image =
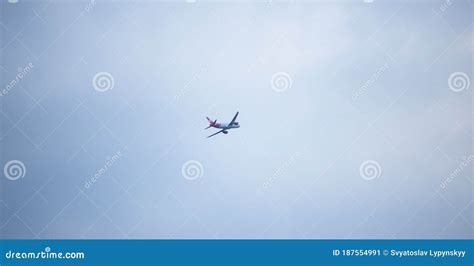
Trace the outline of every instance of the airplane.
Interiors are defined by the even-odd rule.
[[[239,128],[240,126],[238,122],[236,122],[236,119],[239,113],[238,111],[230,123],[217,123],[217,120],[212,121],[209,117],[206,117],[209,122],[210,125],[204,129],[208,129],[212,127],[215,128],[221,129],[221,130],[207,137],[208,138],[209,138],[220,133],[228,134],[228,130],[231,129]]]

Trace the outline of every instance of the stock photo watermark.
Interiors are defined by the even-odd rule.
[[[0,91],[0,97],[2,97],[6,95],[31,71],[34,67],[33,63],[29,63],[27,66],[18,68],[18,71],[14,78],[6,85],[4,89]]]
[[[470,79],[468,75],[466,73],[462,72],[454,72],[449,76],[448,81],[448,85],[450,89],[454,92],[461,92],[470,88]]]
[[[360,176],[364,179],[369,181],[378,178],[382,175],[382,168],[380,164],[377,161],[373,160],[368,160],[363,162],[360,166],[359,170]]]
[[[93,77],[92,84],[94,89],[99,92],[105,92],[114,88],[115,82],[114,78],[112,74],[108,72],[99,72]]]
[[[282,92],[292,87],[292,79],[290,75],[288,73],[284,72],[278,72],[274,74],[273,75],[271,79],[271,86],[274,91],[278,92]]]
[[[107,158],[106,162],[104,164],[100,169],[96,171],[96,173],[85,182],[84,186],[87,190],[88,189],[102,177],[116,162],[120,160],[120,158],[124,155],[119,151]]]
[[[26,168],[23,162],[18,160],[9,160],[4,166],[4,174],[7,179],[14,181],[25,177],[26,172]]]
[[[270,188],[272,184],[274,184],[278,178],[279,179],[282,176],[284,172],[288,169],[301,157],[301,153],[300,152],[296,152],[286,161],[282,164],[276,170],[270,177],[266,179],[262,186],[263,189],[266,190]]]
[[[441,12],[445,12],[454,2],[454,0],[445,0],[439,7],[439,9]]]
[[[174,101],[178,101],[184,96],[191,91],[191,87],[192,85],[197,83],[201,78],[202,75],[206,72],[207,72],[207,67],[202,65],[196,73],[193,74],[192,78],[188,80],[185,84],[178,92],[175,96],[174,99]]]
[[[448,184],[452,182],[455,179],[467,168],[469,168],[470,165],[474,159],[474,155],[470,154],[472,155],[462,157],[462,160],[456,169],[447,177],[443,181],[440,185],[441,188],[444,189],[448,186]],[[468,169],[468,171],[470,170],[472,169]]]
[[[390,60],[386,62],[374,72],[370,78],[364,82],[364,83],[352,96],[352,100],[355,101],[361,96],[367,93],[368,90],[373,86],[376,81],[382,77],[385,72],[389,69],[394,61],[391,57]]]
[[[32,251],[14,251],[10,250],[5,253],[5,259],[10,260],[28,260],[49,259],[85,259],[85,252],[57,252],[51,251],[51,247],[45,247],[44,250],[34,252]]]
[[[88,13],[89,12],[94,8],[96,4],[96,0],[90,0],[90,2],[84,7],[84,11]]]
[[[204,172],[204,168],[202,164],[199,161],[195,160],[189,160],[183,164],[181,171],[182,171],[182,176],[186,179],[192,181],[202,177]]]

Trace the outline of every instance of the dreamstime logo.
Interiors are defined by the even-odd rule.
[[[10,250],[5,253],[4,258],[8,260],[45,260],[43,259],[52,260],[63,259],[67,260],[72,259],[85,259],[85,252],[58,252],[54,251],[48,246],[43,249],[45,250],[35,251],[32,250],[28,251],[20,251]]]
[[[114,85],[114,79],[112,75],[108,72],[98,72],[94,77],[92,82],[93,84],[94,89],[99,92],[105,92],[105,91],[113,89]]]
[[[13,79],[6,85],[4,89],[0,91],[0,96],[4,96],[8,94],[22,79],[26,77],[26,76],[34,67],[33,63],[29,63],[26,67],[18,67],[18,71],[14,79]]]
[[[449,76],[448,81],[448,85],[451,90],[455,92],[460,92],[469,88],[470,86],[470,79],[468,75],[466,73],[462,72],[454,72]]]
[[[372,180],[381,176],[382,172],[381,166],[380,165],[377,161],[373,160],[367,160],[361,164],[359,169],[360,175],[360,176],[366,180]]]
[[[89,12],[94,8],[96,4],[96,0],[90,0],[90,2],[86,5],[84,9],[86,11],[84,12]]]
[[[384,63],[381,67],[377,69],[377,71],[373,73],[371,77],[367,80],[364,83],[352,96],[352,100],[355,101],[361,96],[365,94],[372,85],[374,85],[377,80],[390,68],[392,63],[394,63],[394,59],[390,57],[390,61]]]
[[[445,0],[444,3],[443,3],[439,6],[439,10],[442,12],[445,12],[453,3],[453,1],[451,0]]]
[[[263,190],[266,190],[270,188],[272,184],[274,184],[277,180],[277,179],[281,177],[287,169],[291,168],[294,163],[301,157],[301,152],[297,152],[294,154],[286,161],[279,167],[276,170],[270,177],[266,179],[262,186]]]
[[[111,156],[107,157],[107,159],[104,165],[100,169],[96,171],[96,173],[85,182],[84,186],[87,190],[88,189],[95,183],[112,167],[123,155],[120,150],[117,152]]]
[[[190,180],[195,180],[203,176],[204,169],[202,164],[198,161],[194,160],[190,160],[186,162],[185,162],[182,167],[182,174],[185,179]]]
[[[17,3],[20,1],[18,0],[8,0],[9,3],[14,3],[12,4]]]
[[[282,92],[286,90],[287,89],[291,88],[292,84],[292,80],[289,74],[285,72],[277,72],[272,76],[271,83],[272,88],[277,92]]]
[[[449,183],[450,183],[460,175],[464,169],[468,168],[468,167],[472,162],[474,159],[474,155],[470,154],[472,155],[467,156],[463,156],[461,163],[458,166],[440,185],[441,188],[444,189],[446,188]]]
[[[24,177],[26,173],[26,168],[22,161],[16,160],[11,160],[6,163],[4,167],[4,174],[7,179],[12,180],[17,180]]]
[[[201,79],[201,75],[205,70],[206,72],[206,68],[202,67],[198,72],[194,74],[192,78],[186,82],[186,83],[175,96],[174,99],[176,101],[180,100],[184,95],[190,91],[191,86]]]

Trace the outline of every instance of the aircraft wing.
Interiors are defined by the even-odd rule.
[[[224,130],[225,129],[221,130],[213,134],[208,136],[207,138],[209,138],[220,133],[224,131]]]
[[[237,112],[232,120],[229,124],[229,126],[233,124],[235,121],[239,113],[240,112]]]

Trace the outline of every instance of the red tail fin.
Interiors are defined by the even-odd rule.
[[[211,125],[215,125],[217,123],[217,119],[213,121],[208,117],[206,117],[208,121]]]

